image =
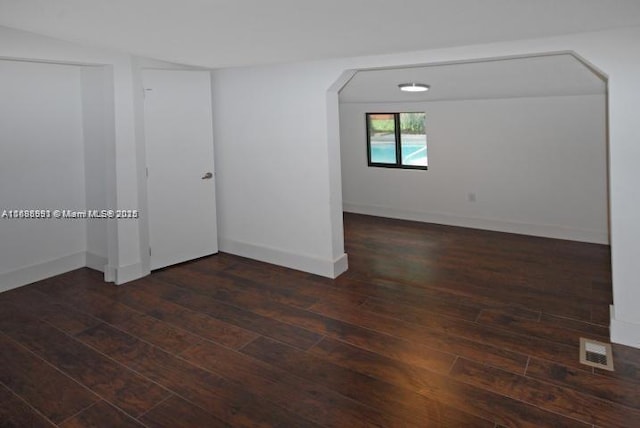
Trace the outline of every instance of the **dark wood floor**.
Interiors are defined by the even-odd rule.
[[[608,341],[608,306],[611,302],[610,252],[605,246],[348,215],[344,226],[351,270],[335,281],[224,254],[161,270],[146,278],[118,287],[103,284],[99,273],[83,269],[0,294],[0,426],[209,427],[225,426],[270,427],[328,426],[333,427],[397,426],[428,427],[640,427],[640,351],[614,345],[616,372],[593,370],[578,363],[578,343],[581,336]]]

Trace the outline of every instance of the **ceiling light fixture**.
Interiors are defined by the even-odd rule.
[[[429,90],[430,86],[425,84],[417,83],[402,83],[404,84],[399,84],[398,86],[401,91],[410,92],[424,92]]]

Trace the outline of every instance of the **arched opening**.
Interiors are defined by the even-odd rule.
[[[599,324],[607,326],[611,289],[609,245],[609,196],[607,98],[607,76],[574,53],[564,51],[555,53],[398,67],[351,70],[341,76],[339,89],[334,86],[340,157],[341,196],[345,212],[533,236],[604,245],[607,277],[602,282],[603,304],[594,309]],[[367,113],[400,113],[417,111],[426,113],[428,170],[412,170],[400,168],[381,168],[367,161]],[[398,84],[406,82],[423,83],[432,87],[425,95],[400,93]],[[359,263],[349,254],[351,267]],[[582,320],[591,321],[592,314],[587,314]],[[403,270],[401,262],[395,268]],[[330,138],[336,133],[330,129]]]
[[[608,240],[606,81],[570,53],[482,61],[357,71],[339,94],[342,191],[345,211],[476,228],[607,244]],[[367,131],[364,118],[367,112],[426,112],[429,161],[429,171],[408,171],[375,167],[367,163]],[[397,85],[406,81],[431,84],[431,91],[413,94],[399,91]]]

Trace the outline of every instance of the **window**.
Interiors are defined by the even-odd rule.
[[[366,113],[367,131],[367,157],[369,166],[415,169],[427,169],[428,165],[426,132],[425,131],[425,113]]]

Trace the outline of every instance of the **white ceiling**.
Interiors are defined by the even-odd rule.
[[[79,43],[110,48],[148,57],[212,68],[397,52],[572,33],[636,25],[640,25],[640,0],[320,0],[0,0],[0,25],[34,32]]]
[[[394,69],[385,69],[361,71],[356,74],[343,89],[340,94],[340,102],[404,102],[496,98],[594,94],[603,94],[606,90],[605,82],[573,56],[568,54],[513,59]],[[398,90],[398,84],[407,82],[423,83],[432,86],[428,92],[418,93],[408,93]]]

